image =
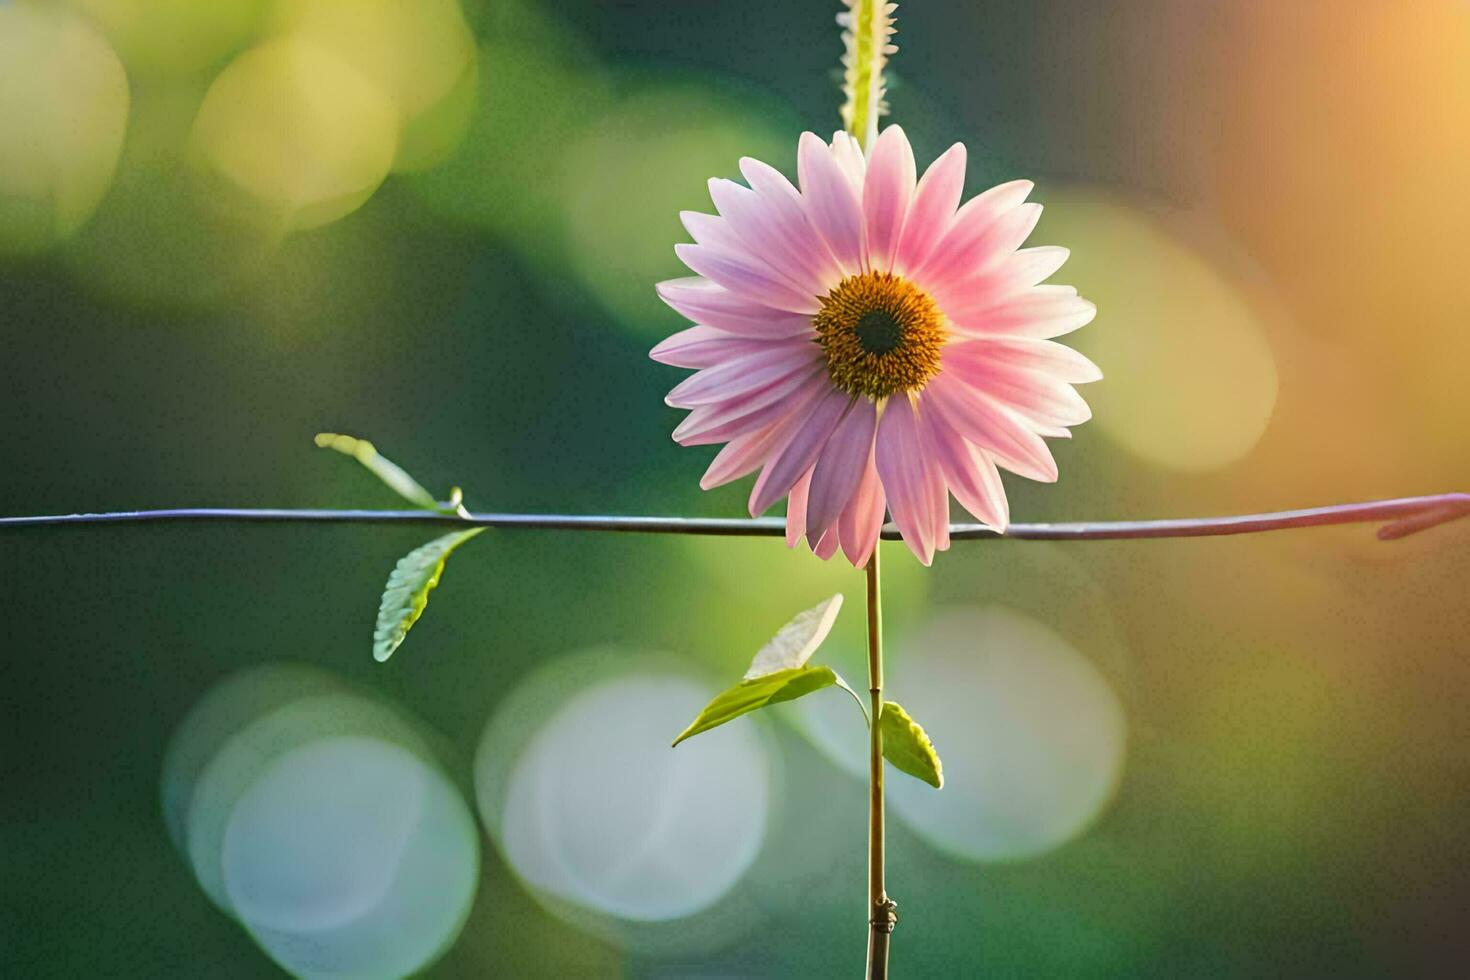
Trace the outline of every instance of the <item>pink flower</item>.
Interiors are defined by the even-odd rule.
[[[677,244],[676,253],[698,275],[658,284],[663,301],[697,324],[661,342],[650,355],[659,362],[698,370],[667,395],[668,405],[692,410],[672,434],[683,445],[726,443],[700,482],[706,490],[760,470],[748,504],[756,516],[787,495],[787,542],[804,537],[824,560],[840,549],[856,566],[866,564],[888,511],[911,550],[926,565],[949,544],[949,493],[980,522],[1003,531],[1010,514],[997,466],[1034,480],[1053,482],[1058,468],[1042,436],[1064,437],[1091,412],[1072,386],[1102,377],[1089,359],[1051,340],[1091,321],[1096,308],[1068,286],[1040,284],[1060,267],[1069,253],[1060,247],[1019,248],[1040,218],[1041,206],[1024,200],[1034,185],[1024,179],[994,187],[959,207],[967,155],[958,143],[936,160],[918,181],[912,150],[901,128],[890,125],[876,140],[866,161],[855,139],[838,132],[830,146],[811,132],[801,135],[798,163],[800,192],[774,168],[747,157],[739,165],[750,187],[719,178],[709,183],[718,216],[686,211],[681,218],[697,244]]]

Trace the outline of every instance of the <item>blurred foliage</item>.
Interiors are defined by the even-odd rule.
[[[389,172],[399,144],[400,132],[396,105],[380,86],[307,34],[291,34],[265,43],[238,57],[213,81],[200,106],[190,138],[189,155],[209,196],[221,210],[248,215],[269,226],[299,231],[331,223],[357,209],[376,191]]]
[[[15,0],[0,7],[0,272],[7,385],[0,427],[0,512],[37,513],[199,503],[275,506],[382,505],[387,493],[309,446],[312,432],[347,429],[405,448],[427,487],[471,486],[483,507],[508,510],[739,515],[748,487],[696,491],[710,451],[676,449],[662,394],[679,375],[645,358],[652,341],[679,324],[650,288],[676,271],[677,209],[709,207],[703,183],[752,154],[790,171],[798,131],[837,129],[835,5],[534,2],[395,4]],[[891,103],[925,163],[958,138],[971,147],[971,193],[1004,178],[1034,176],[1048,212],[1034,238],[1075,250],[1059,278],[1099,300],[1100,316],[1075,339],[1109,374],[1094,388],[1098,422],[1058,445],[1059,485],[1009,484],[1017,520],[1165,516],[1255,510],[1464,487],[1470,481],[1467,301],[1455,284],[1466,260],[1470,6],[1451,0],[1404,5],[1048,3],[902,8]],[[1226,541],[959,544],[924,573],[898,548],[885,553],[893,697],[913,709],[945,752],[945,799],[1009,748],[947,738],[902,674],[936,662],[926,645],[936,608],[995,606],[1043,624],[1117,696],[1128,725],[1123,774],[1110,803],[1077,838],[1031,860],[978,864],[928,843],[918,810],[893,815],[890,887],[902,906],[893,970],[911,976],[1425,975],[1464,959],[1461,916],[1470,895],[1464,651],[1470,631],[1470,529],[1452,527],[1387,546],[1360,527]],[[273,974],[273,965],[208,901],[170,846],[156,797],[165,744],[176,723],[217,679],[261,661],[303,660],[400,705],[443,733],[462,792],[485,722],[538,672],[576,651],[621,643],[724,678],[742,669],[776,624],[831,593],[861,594],[861,575],[770,542],[499,531],[455,557],[456,581],[414,631],[414,657],[375,664],[364,647],[385,571],[423,535],[385,528],[177,526],[7,534],[0,569],[12,629],[0,691],[0,766],[8,807],[0,832],[0,973],[15,976]],[[552,908],[489,846],[469,924],[430,976],[829,976],[849,973],[864,863],[861,718],[828,690],[770,713],[771,799],[759,852],[736,888],[684,937]],[[823,662],[861,677],[862,619],[851,602],[823,649]]]
[[[86,20],[61,9],[18,3],[0,10],[0,132],[5,133],[5,152],[0,157],[0,253],[41,251],[70,235],[91,216],[111,182],[127,126],[129,97],[127,77],[115,54]]]
[[[341,57],[389,97],[398,110],[400,137],[393,169],[397,171],[423,170],[443,161],[456,147],[474,110],[477,72],[475,41],[463,17],[458,0],[286,0],[275,5],[271,31],[306,38]]]
[[[60,0],[64,4],[88,16],[120,54],[131,76],[150,77],[186,75],[214,67],[257,37],[273,0],[214,0],[206,5],[189,0]]]

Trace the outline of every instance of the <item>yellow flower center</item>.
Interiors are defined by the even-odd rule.
[[[821,308],[812,319],[826,357],[828,373],[835,386],[849,393],[879,399],[904,391],[919,390],[938,372],[945,338],[944,318],[932,298],[907,280],[890,273],[868,272],[844,278],[821,302]]]

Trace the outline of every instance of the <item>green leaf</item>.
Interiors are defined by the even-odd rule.
[[[923,781],[938,789],[943,785],[942,763],[925,730],[896,702],[885,701],[882,707],[880,721],[884,757],[898,769]]]
[[[380,603],[374,635],[373,653],[376,661],[385,662],[401,644],[426,607],[429,593],[438,585],[449,555],[462,544],[486,529],[477,527],[442,536],[414,550],[399,560],[389,577]]]
[[[318,447],[331,449],[355,459],[397,493],[412,504],[427,510],[450,513],[455,512],[455,508],[442,505],[420,484],[404,470],[378,453],[371,442],[345,435],[333,433],[318,433],[313,440]]]
[[[746,680],[718,695],[710,701],[693,722],[672,743],[676,746],[687,738],[714,728],[742,715],[770,705],[794,699],[837,683],[837,675],[827,666],[801,666],[779,670]]]
[[[837,594],[815,606],[800,613],[779,630],[773,638],[757,652],[743,679],[748,680],[781,670],[804,666],[829,633],[841,608],[844,596]]]

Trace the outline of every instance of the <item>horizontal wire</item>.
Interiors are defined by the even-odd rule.
[[[275,508],[174,508],[168,509],[76,514],[0,517],[0,529],[124,523],[178,523],[182,522],[418,524],[448,527],[480,526],[498,528],[749,537],[779,537],[785,535],[785,518],[740,519],[645,516],[489,513],[460,516],[415,510],[285,509]],[[982,524],[951,524],[950,535],[953,540],[1123,540],[1231,535],[1339,524],[1385,522],[1378,535],[1385,540],[1403,537],[1470,514],[1470,493],[1446,494],[1390,499],[1257,514],[1155,520],[1058,523],[1012,523],[1002,534]],[[883,539],[898,540],[900,532],[889,522],[882,530]]]

